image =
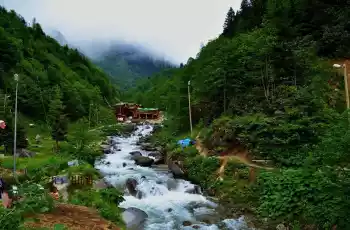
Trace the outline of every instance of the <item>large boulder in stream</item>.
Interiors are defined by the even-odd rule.
[[[144,224],[148,217],[148,215],[143,211],[137,208],[131,207],[129,208],[128,208],[122,213],[122,217],[124,222],[126,225],[127,229],[134,230],[143,230],[144,228]]]
[[[134,157],[138,156],[142,156],[142,155],[140,151],[133,151],[129,153],[130,155]]]
[[[137,165],[145,167],[149,167],[153,165],[154,161],[153,159],[148,157],[142,156],[136,156],[134,157],[133,158],[133,159]]]
[[[153,153],[149,153],[148,156],[155,158],[155,162],[153,163],[158,164],[164,164],[164,159],[163,155],[159,152],[151,152]]]
[[[168,168],[172,173],[174,178],[183,178],[185,177],[185,173],[184,172],[179,165],[178,162],[174,162],[170,161],[168,163]]]
[[[101,144],[100,146],[104,154],[109,154],[113,151],[111,151],[111,146],[109,145],[105,145]]]
[[[167,186],[168,190],[172,191],[170,190],[175,190],[178,186],[178,185],[175,179],[169,178],[167,181]]]
[[[147,151],[156,151],[157,150],[156,147],[149,143],[142,143],[141,145],[141,149]]]
[[[131,195],[134,196],[136,196],[137,192],[136,188],[138,183],[137,182],[136,180],[132,178],[128,178],[126,181],[126,187]]]
[[[185,190],[186,193],[195,194],[202,194],[202,191],[200,186],[196,185],[194,185],[193,188],[189,188]]]

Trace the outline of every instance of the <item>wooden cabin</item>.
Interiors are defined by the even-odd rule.
[[[138,104],[132,103],[119,103],[114,106],[114,108],[116,117],[118,121],[125,121],[128,117],[132,117],[132,119],[158,119],[160,113],[159,109],[155,108],[142,108],[142,106]]]
[[[142,106],[134,103],[125,103],[121,102],[123,103],[119,103],[114,106],[115,114],[118,121],[125,121],[128,117],[132,117],[133,118],[137,116],[137,109]]]
[[[138,108],[136,114],[136,119],[158,119],[160,114],[160,112],[158,108]]]

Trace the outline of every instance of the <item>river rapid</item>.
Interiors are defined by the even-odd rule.
[[[137,144],[140,137],[152,134],[153,127],[148,125],[139,125],[136,130],[129,137],[113,137],[113,141],[117,144],[111,147],[111,154],[106,154],[104,159],[96,163],[95,167],[101,171],[106,181],[116,187],[125,189],[124,197],[125,201],[120,204],[120,207],[125,209],[133,207],[144,211],[148,217],[141,229],[150,230],[184,230],[189,229],[216,230],[220,229],[241,230],[249,229],[246,224],[243,217],[236,219],[227,219],[223,220],[218,216],[216,211],[217,205],[207,197],[203,196],[200,191],[199,194],[192,194],[188,193],[189,189],[194,188],[195,185],[186,180],[178,179],[173,179],[172,174],[168,172],[167,168],[157,166],[147,167],[143,167],[136,165],[129,152],[138,151],[144,156],[148,156],[150,152],[142,150]],[[143,196],[132,196],[125,187],[126,181],[131,178],[135,179],[137,182],[136,190]],[[169,181],[174,185],[169,188]]]

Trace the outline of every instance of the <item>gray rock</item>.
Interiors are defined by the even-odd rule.
[[[136,162],[134,163],[140,166],[149,167],[153,165],[154,161],[154,160],[148,157],[142,156],[135,156],[137,157],[133,157],[133,160]]]
[[[137,192],[136,188],[138,183],[137,182],[136,180],[132,178],[128,178],[126,181],[126,187],[131,195],[134,196],[136,196]]]
[[[194,194],[202,194],[202,190],[201,190],[200,186],[196,185],[195,184],[193,188],[190,188],[184,191],[187,193]]]
[[[141,145],[141,149],[147,151],[156,151],[156,149],[152,144],[148,143],[142,143]]]
[[[105,179],[99,179],[101,180],[94,181],[93,186],[93,188],[97,190],[102,189],[108,188],[110,186],[103,180]]]
[[[129,153],[130,155],[135,156],[142,156],[141,152],[139,151],[133,151]]]
[[[168,178],[167,185],[168,190],[175,190],[177,187],[178,186],[176,180],[170,178],[169,180]]]
[[[163,155],[159,152],[151,152],[153,153],[149,153],[148,156],[151,156],[155,158],[155,164],[162,164],[164,163],[164,159]]]
[[[32,157],[36,155],[36,153],[34,152],[32,152],[26,149],[20,149],[16,152],[16,156],[19,157]]]
[[[148,217],[148,215],[143,211],[139,209],[132,207],[131,208],[127,208],[122,214],[122,216],[124,223],[125,223],[128,230],[143,230],[144,228],[144,224]]]
[[[172,173],[174,178],[184,178],[185,174],[183,170],[182,170],[177,162],[175,162],[169,161],[168,163],[168,167],[169,169]]]

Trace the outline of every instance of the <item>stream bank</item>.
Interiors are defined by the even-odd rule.
[[[138,125],[133,133],[129,136],[124,136],[112,137],[109,141],[110,147],[104,159],[96,163],[95,167],[101,171],[106,181],[116,187],[124,189],[124,197],[125,201],[120,204],[121,208],[128,209],[132,208],[139,210],[143,213],[145,221],[139,221],[139,225],[132,229],[158,230],[191,229],[249,229],[246,224],[243,217],[236,219],[225,219],[220,217],[217,212],[218,206],[210,198],[203,195],[199,186],[192,183],[186,180],[178,178],[178,174],[168,171],[169,165],[164,165],[160,157],[165,157],[160,154],[162,149],[158,149],[144,143],[139,142],[140,138],[151,134],[153,130],[153,126],[147,125]]]

